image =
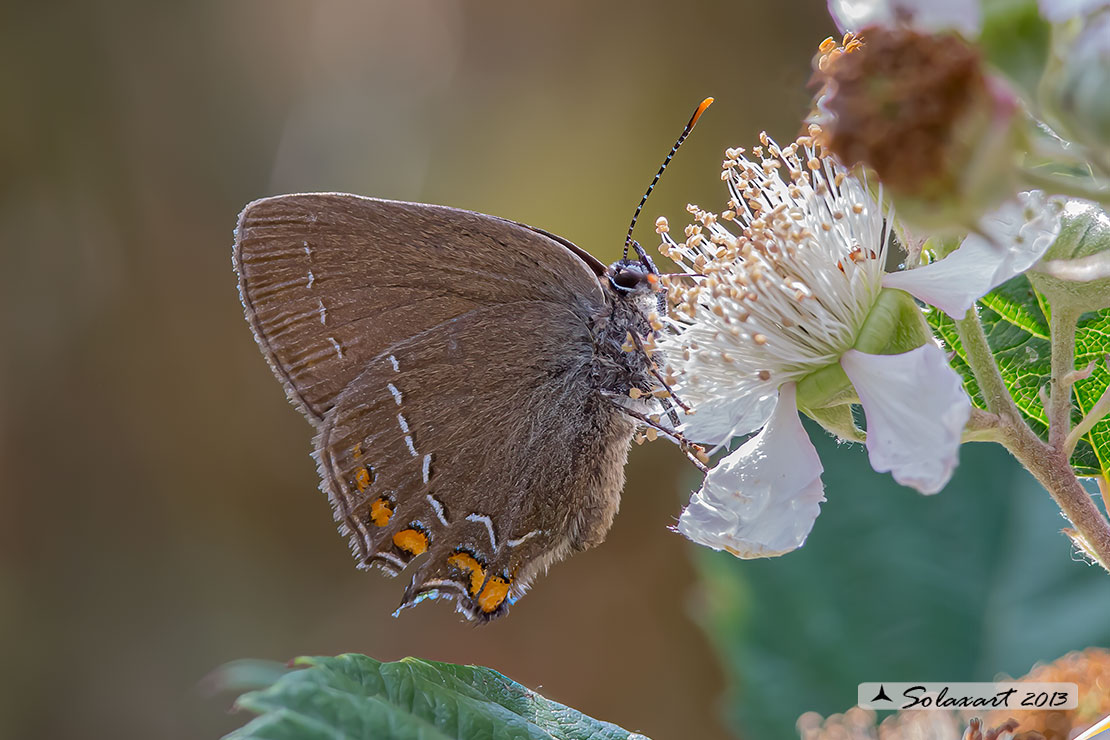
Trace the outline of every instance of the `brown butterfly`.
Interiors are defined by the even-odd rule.
[[[597,545],[604,539],[618,507],[630,439],[642,423],[662,428],[657,415],[671,408],[666,386],[650,356],[651,313],[662,307],[658,271],[642,247],[627,238],[639,257],[606,265],[568,241],[541,230],[487,215],[440,206],[323,193],[276,196],[252,202],[240,214],[233,254],[244,312],[262,351],[292,401],[316,428],[314,458],[337,520],[362,568],[375,564],[393,576],[419,560],[401,607],[431,596],[450,598],[467,618],[486,621],[504,613],[538,574],[570,553]],[[668,156],[665,166],[712,98],[701,105]]]

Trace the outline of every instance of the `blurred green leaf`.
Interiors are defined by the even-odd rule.
[[[988,61],[1016,84],[1028,100],[1035,100],[1037,88],[1047,63],[1050,49],[1051,31],[1049,24],[1041,18],[1035,0],[983,0],[983,26],[980,36],[979,43]]]
[[[550,701],[491,669],[440,663],[409,658],[387,664],[362,655],[348,654],[335,657],[304,657],[294,661],[300,669],[279,677],[270,687],[243,695],[235,705],[261,715],[228,736],[226,740],[299,740],[353,738],[404,740],[432,740],[484,738],[495,740],[647,740],[642,736],[591,718],[565,706]]]
[[[273,661],[242,659],[225,664],[208,675],[203,683],[213,692],[233,691],[240,692],[269,687],[291,671],[287,665]]]
[[[861,446],[845,447],[809,424],[825,468],[823,478],[828,499],[805,546],[795,553],[769,560],[746,561],[700,549],[697,562],[702,578],[701,607],[695,610],[717,648],[732,684],[725,705],[740,738],[795,737],[794,721],[804,712],[839,713],[855,704],[857,684],[866,681],[984,681],[1003,673],[1016,678],[1040,661],[1050,661],[1073,649],[1110,643],[1110,622],[1098,615],[1110,614],[1110,585],[1098,570],[1072,560],[1070,543],[1058,531],[1065,524],[1049,495],[998,446],[985,444],[964,445],[954,481],[936,496],[922,496],[871,470]]]
[[[1035,291],[1025,276],[1018,276],[1004,284],[981,300],[980,318],[1007,387],[1032,428],[1045,439],[1047,433],[1047,417],[1038,391],[1049,382],[1051,361],[1048,322],[1043,297]],[[1076,338],[1076,366],[1081,369],[1096,361],[1095,370],[1090,377],[1077,383],[1074,388],[1074,421],[1078,421],[1096,403],[1110,382],[1110,374],[1103,359],[1110,351],[1110,310],[1086,313],[1079,323]],[[1077,445],[1071,462],[1079,475],[1094,476],[1110,472],[1110,420],[1102,420]],[[930,325],[956,355],[952,364],[962,376],[974,403],[982,409],[985,405],[969,367],[953,321],[944,312],[929,310],[926,315]]]

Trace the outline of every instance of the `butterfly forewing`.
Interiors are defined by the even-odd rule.
[[[604,301],[595,271],[566,245],[527,227],[490,216],[445,207],[374,199],[346,194],[303,194],[266,198],[249,204],[239,217],[234,254],[241,298],[258,342],[293,402],[314,422],[320,421],[341,391],[365,369],[367,363],[391,345],[477,308],[520,301],[553,301],[586,317]]]

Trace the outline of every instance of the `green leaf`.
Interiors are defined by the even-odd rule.
[[[872,470],[861,445],[844,446],[807,423],[823,464],[827,500],[804,547],[779,558],[745,561],[699,548],[696,561],[703,585],[694,612],[704,623],[731,682],[723,704],[740,738],[796,738],[795,721],[804,712],[841,713],[856,703],[856,685],[866,681],[991,681],[1001,672],[1015,677],[1077,648],[1110,644],[1110,593],[1103,571],[1073,562],[1070,542],[1058,532],[1065,524],[1049,494],[997,444],[964,444],[954,480],[936,496],[923,496]]]
[[[1046,386],[1052,373],[1046,301],[1032,286],[1025,276],[1017,276],[981,299],[980,319],[1006,385],[1019,408],[1034,431],[1043,438],[1047,438],[1047,418],[1039,390]],[[1079,323],[1076,336],[1076,367],[1083,370],[1092,362],[1097,362],[1092,376],[1075,384],[1073,399],[1073,423],[1077,423],[1094,405],[1110,383],[1110,376],[1103,358],[1110,353],[1110,309],[1084,314]],[[1077,473],[1086,477],[1110,473],[1110,419],[1098,422],[1079,443],[1071,462]],[[940,310],[927,309],[926,317],[936,333],[955,354],[952,364],[964,379],[965,386],[977,407],[986,407],[969,367],[953,321]]]
[[[349,654],[332,657],[304,657],[294,661],[300,669],[279,677],[270,687],[242,695],[235,705],[261,715],[228,736],[225,740],[335,740],[339,738],[366,738],[370,740],[434,740],[484,738],[499,740],[647,740],[644,736],[630,733],[610,723],[601,722],[541,696],[491,669],[426,661],[412,658],[386,664],[362,655]]]

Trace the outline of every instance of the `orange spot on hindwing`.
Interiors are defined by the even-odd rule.
[[[355,474],[355,485],[359,492],[364,492],[373,483],[373,476],[371,468],[369,466],[365,466],[358,469]]]
[[[476,596],[481,589],[485,576],[484,568],[478,560],[470,554],[464,551],[459,551],[450,556],[447,561],[448,565],[457,568],[465,573],[469,574],[470,583],[469,588],[469,592],[472,596]]]
[[[399,531],[393,535],[393,543],[400,549],[415,556],[424,553],[428,547],[428,539],[425,533],[415,528],[410,527]]]
[[[392,503],[384,497],[380,497],[371,504],[370,518],[373,524],[378,527],[383,527],[387,525],[393,512]]]
[[[477,600],[479,606],[484,613],[491,613],[497,610],[507,597],[509,590],[509,581],[500,576],[492,576],[486,580],[485,584]]]

